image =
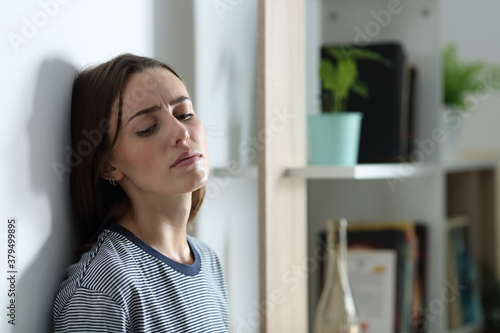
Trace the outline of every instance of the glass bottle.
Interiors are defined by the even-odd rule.
[[[338,220],[331,220],[327,221],[327,243],[328,250],[327,273],[325,282],[315,314],[314,333],[359,333],[359,325],[354,302],[351,291],[348,274],[347,263],[347,241],[346,237],[347,221],[344,217]]]

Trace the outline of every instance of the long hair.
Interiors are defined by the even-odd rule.
[[[85,69],[77,74],[74,80],[71,105],[71,144],[72,150],[71,161],[70,186],[71,200],[77,219],[81,244],[95,242],[98,235],[101,231],[124,215],[131,207],[131,201],[120,186],[114,186],[99,176],[117,139],[121,125],[123,102],[123,91],[126,84],[131,75],[148,69],[161,68],[166,69],[180,79],[179,75],[169,66],[154,59],[128,54],[122,54],[98,66]],[[192,192],[192,203],[189,217],[189,221],[195,217],[203,201],[205,193],[205,186]],[[112,106],[118,101],[118,117],[114,138],[110,137],[109,128]]]

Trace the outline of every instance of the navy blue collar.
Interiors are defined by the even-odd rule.
[[[116,223],[114,223],[106,228],[118,233],[124,236],[134,244],[149,254],[163,262],[178,272],[185,275],[192,276],[197,275],[201,268],[201,262],[200,257],[197,251],[190,241],[188,236],[187,240],[191,250],[194,255],[195,259],[193,264],[189,265],[180,263],[169,258],[150,246],[140,239],[130,231],[126,228]]]

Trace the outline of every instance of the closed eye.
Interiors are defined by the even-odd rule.
[[[184,113],[186,114],[182,114],[178,116],[175,117],[179,120],[188,120],[193,116],[195,115],[192,113]]]
[[[137,135],[143,137],[143,136],[147,136],[153,133],[156,128],[158,124],[155,124],[144,130],[138,131],[136,133]]]

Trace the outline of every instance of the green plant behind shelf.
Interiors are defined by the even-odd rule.
[[[322,59],[320,65],[319,73],[322,83],[323,90],[328,91],[322,95],[324,112],[340,112],[345,111],[348,97],[351,90],[361,96],[365,98],[369,96],[367,85],[358,78],[358,68],[356,60],[373,60],[388,66],[392,63],[377,53],[371,51],[354,48],[335,47],[327,48],[327,53],[336,60],[335,63],[326,59]]]
[[[471,107],[467,102],[467,97],[473,94],[479,94],[483,95],[484,91],[492,92],[500,90],[500,84],[495,84],[500,76],[500,65],[490,65],[481,61],[468,62],[460,61],[458,57],[457,47],[455,43],[450,43],[443,51],[442,55],[444,83],[444,102],[446,106],[458,111],[467,111]]]

